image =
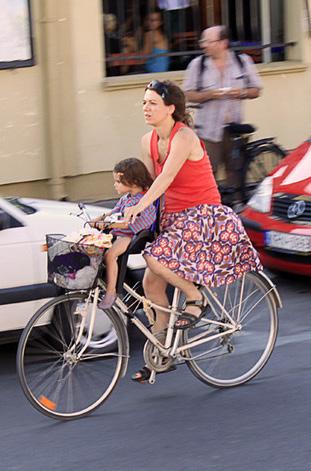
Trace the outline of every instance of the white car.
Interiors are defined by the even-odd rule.
[[[0,343],[16,339],[18,334],[38,308],[57,293],[57,288],[47,281],[47,255],[44,248],[46,234],[56,233],[61,234],[69,234],[82,228],[83,221],[75,215],[79,212],[78,204],[72,203],[25,198],[0,198],[0,258],[1,262],[0,283]],[[86,209],[91,219],[100,215],[109,209],[97,206],[86,205]],[[108,330],[108,326],[98,325],[98,329],[101,333]]]

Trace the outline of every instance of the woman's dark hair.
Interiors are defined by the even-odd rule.
[[[134,185],[142,188],[146,191],[152,184],[153,180],[149,172],[144,163],[140,160],[136,158],[129,158],[121,161],[116,164],[112,172],[119,174],[121,183],[129,186]]]
[[[173,82],[169,81],[163,81],[153,80],[147,85],[146,89],[152,90],[159,94],[162,98],[166,106],[175,105],[175,110],[172,116],[174,121],[178,121],[182,122],[188,126],[193,127],[193,122],[192,118],[186,107],[186,99],[183,91],[178,85]]]

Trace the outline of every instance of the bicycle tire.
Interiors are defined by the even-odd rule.
[[[213,290],[230,314],[233,319],[237,320],[240,296],[242,295],[241,304],[241,317],[240,321],[241,329],[226,337],[216,339],[185,351],[186,363],[192,373],[201,381],[215,388],[226,388],[238,386],[251,380],[260,372],[270,358],[275,345],[278,329],[278,320],[277,307],[274,295],[261,273],[249,272],[244,275],[244,282],[242,282],[242,278],[227,286]],[[196,328],[184,332],[184,343],[189,342],[198,334],[204,334],[204,330],[211,334],[217,334],[223,331],[221,327],[203,323]],[[212,307],[209,318],[219,321],[222,319],[221,310],[210,298]],[[244,295],[241,291],[242,283],[244,284]]]
[[[101,315],[107,319],[107,343],[105,351],[95,352],[91,349],[85,351],[79,361],[76,356],[84,345],[76,343],[77,335],[81,321],[81,307],[87,301],[88,292],[77,292],[64,295],[53,299],[40,308],[29,321],[22,333],[17,350],[17,373],[23,391],[26,397],[37,410],[49,417],[62,420],[72,420],[90,414],[108,398],[123,375],[127,364],[128,349],[126,328],[122,320],[116,312],[112,310],[101,311]]]
[[[258,147],[254,147],[250,153],[243,166],[242,173],[242,180],[241,191],[243,202],[247,202],[254,193],[256,189],[263,179],[279,164],[286,154],[277,144],[272,142],[270,143],[262,144]]]

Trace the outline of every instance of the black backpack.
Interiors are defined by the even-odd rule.
[[[203,73],[207,66],[206,61],[209,58],[204,54],[202,54],[199,58],[200,60],[198,77],[196,90],[199,91],[203,89],[202,82],[202,77]],[[241,73],[244,74],[245,63],[241,57],[241,54],[239,54],[235,51],[234,50],[235,57],[240,68],[241,69]]]

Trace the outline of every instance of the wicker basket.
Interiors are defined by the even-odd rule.
[[[70,290],[81,289],[87,289],[93,286],[98,274],[98,270],[102,260],[105,249],[97,247],[93,245],[87,245],[83,244],[83,237],[78,243],[64,240],[64,234],[51,234],[46,236],[48,256],[48,281],[52,282],[59,286]]]

